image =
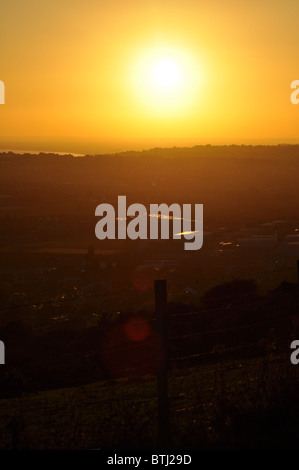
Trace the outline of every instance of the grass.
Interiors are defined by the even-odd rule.
[[[299,416],[299,409],[295,406],[298,383],[298,375],[296,367],[290,364],[289,356],[268,355],[263,358],[221,362],[189,368],[171,370],[169,376],[170,421],[171,433],[171,448],[182,450],[194,449],[258,447],[269,445],[269,423],[276,419],[278,424],[284,421],[286,441],[294,436],[294,419]],[[79,387],[42,392],[34,395],[0,400],[0,449],[107,449],[111,450],[144,449],[152,450],[158,448],[157,423],[157,386],[155,377],[147,376],[105,381]]]

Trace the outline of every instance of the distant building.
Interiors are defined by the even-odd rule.
[[[279,248],[281,253],[287,256],[291,256],[294,257],[299,258],[299,240],[297,241],[283,242],[280,246]]]
[[[284,241],[287,243],[294,242],[299,242],[299,234],[291,234],[286,236]]]
[[[239,244],[241,248],[265,248],[272,249],[276,246],[278,238],[277,234],[272,234],[274,235],[256,235],[248,237],[240,238],[239,239]]]

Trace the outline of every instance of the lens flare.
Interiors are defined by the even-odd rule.
[[[131,319],[125,324],[124,329],[124,330],[126,337],[132,341],[137,342],[141,342],[148,338],[150,334],[150,328],[149,324],[146,320],[146,319],[140,317],[136,317]]]

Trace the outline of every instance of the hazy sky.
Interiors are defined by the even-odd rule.
[[[109,142],[112,147],[143,148],[159,145],[194,145],[198,143],[252,143],[299,142],[299,106],[290,103],[290,83],[299,78],[298,59],[299,29],[299,0],[204,0],[141,0],[0,0],[0,78],[6,85],[6,104],[0,106],[0,138],[3,146],[16,142],[82,142],[76,148],[84,150],[84,142]],[[73,144],[69,151],[76,151]]]

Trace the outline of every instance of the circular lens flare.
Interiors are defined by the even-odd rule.
[[[136,342],[141,342],[145,340],[150,334],[150,328],[148,322],[143,318],[136,317],[131,319],[126,323],[124,328],[125,334],[129,340]]]

